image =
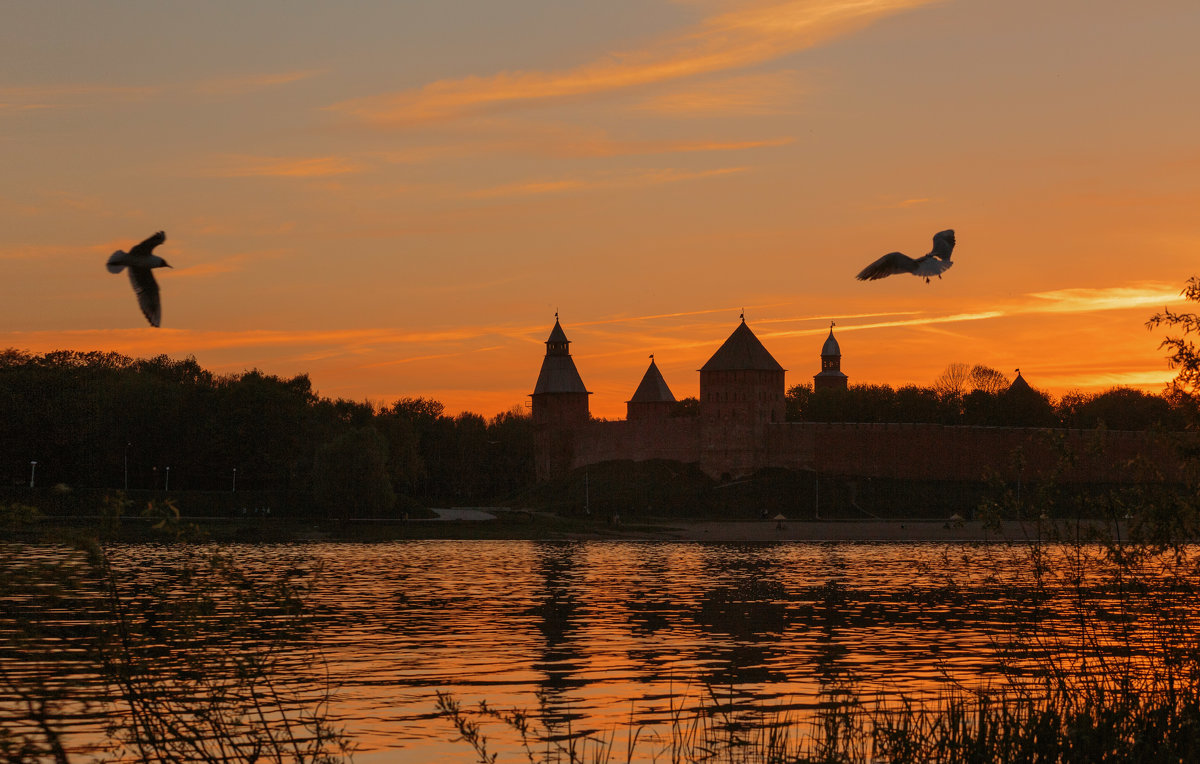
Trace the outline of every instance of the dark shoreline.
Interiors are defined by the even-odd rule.
[[[362,543],[414,540],[501,540],[568,541],[599,540],[688,541],[704,543],[857,542],[931,543],[1023,543],[1039,540],[1109,539],[1127,537],[1127,523],[1112,524],[1099,520],[1060,520],[1002,521],[998,523],[953,519],[840,520],[790,520],[721,521],[701,518],[638,517],[635,522],[624,523],[489,507],[495,519],[438,519],[312,521],[268,518],[236,519],[207,517],[181,518],[180,526],[188,531],[178,538],[194,541],[261,543],[347,542]],[[97,518],[44,518],[10,531],[10,540],[51,543],[89,536],[117,542],[171,541],[175,539],[141,518],[124,518],[114,527],[102,528]]]

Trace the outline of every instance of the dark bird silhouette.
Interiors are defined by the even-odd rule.
[[[157,327],[161,325],[161,303],[158,285],[153,275],[152,268],[171,267],[163,258],[153,254],[154,249],[165,241],[166,237],[162,230],[132,247],[129,252],[118,250],[111,255],[106,264],[107,270],[111,273],[118,273],[127,268],[130,280],[141,310],[151,325]]]
[[[950,258],[955,244],[955,235],[953,230],[944,230],[933,236],[933,247],[930,253],[915,259],[898,252],[893,252],[879,258],[857,274],[857,280],[874,280],[901,273],[909,273],[922,278],[928,283],[932,275],[941,278],[941,274],[953,265]]]

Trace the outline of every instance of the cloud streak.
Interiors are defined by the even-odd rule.
[[[241,95],[290,84],[311,78],[323,73],[320,69],[266,74],[256,74],[203,81],[196,84],[194,88],[197,93],[216,96]]]
[[[263,157],[236,155],[218,159],[218,166],[205,170],[204,174],[209,177],[232,178],[265,177],[290,178],[320,178],[364,172],[368,168],[365,164],[343,156],[297,157]]]
[[[451,120],[486,110],[602,94],[752,66],[783,57],[868,24],[880,18],[928,4],[934,0],[775,0],[712,16],[692,30],[643,50],[619,53],[570,69],[556,72],[520,71],[432,82],[422,88],[343,101],[328,108],[379,128]]]
[[[537,196],[584,190],[636,188],[703,179],[741,173],[747,171],[748,167],[729,167],[691,172],[669,169],[646,170],[635,173],[584,179],[576,178],[552,180],[526,181],[468,192],[464,197],[475,199],[491,199],[495,198]]]
[[[1145,284],[1136,286],[1096,288],[1074,288],[1027,294],[1023,298],[978,310],[940,315],[915,315],[910,318],[855,324],[838,325],[837,332],[844,332],[874,329],[927,326],[1011,317],[1052,314],[1078,314],[1165,306],[1183,301],[1177,287],[1163,284]],[[765,333],[764,337],[787,337],[823,334],[829,327],[812,329],[792,330]]]
[[[723,116],[780,114],[795,111],[803,93],[797,72],[787,71],[729,77],[677,88],[642,101],[636,108],[640,110],[670,116],[719,115]]]
[[[646,155],[744,151],[782,147],[796,142],[793,137],[781,137],[745,140],[636,140],[617,138],[600,129],[570,125],[538,125],[521,122],[490,120],[482,126],[493,134],[508,134],[498,138],[490,136],[482,139],[466,137],[452,143],[418,146],[372,154],[372,160],[386,164],[412,165],[484,155],[521,155],[539,157],[585,159]]]

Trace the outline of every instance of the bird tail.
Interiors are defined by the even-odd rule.
[[[117,261],[128,253],[118,250],[112,254],[106,264],[107,271],[114,274],[119,273],[124,270],[125,265]]]

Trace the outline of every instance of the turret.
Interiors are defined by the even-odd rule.
[[[627,403],[627,417],[629,421],[666,418],[675,406],[676,400],[670,389],[654,361],[654,355],[650,355],[650,364],[633,396]]]
[[[700,370],[700,412],[704,433],[703,440],[705,469],[711,474],[736,476],[749,473],[766,464],[766,425],[784,422],[785,402],[785,371],[747,326],[743,316],[740,324]]]
[[[833,334],[834,322],[831,321],[829,334],[822,348],[821,355],[821,371],[814,378],[814,391],[828,389],[848,389],[848,377],[840,370],[841,356],[840,347]]]

